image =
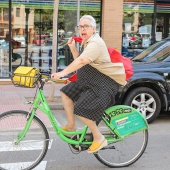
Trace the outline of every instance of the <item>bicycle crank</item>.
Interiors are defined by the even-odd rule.
[[[88,149],[89,147],[89,145],[77,145],[69,144],[69,146],[72,152],[76,154],[80,153],[80,152]],[[81,135],[75,135],[70,138],[74,140],[79,140],[80,136]]]

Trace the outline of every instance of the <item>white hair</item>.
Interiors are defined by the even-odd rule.
[[[96,20],[90,15],[85,15],[81,17],[80,20],[80,21],[84,19],[89,19],[90,21],[91,26],[96,28]]]

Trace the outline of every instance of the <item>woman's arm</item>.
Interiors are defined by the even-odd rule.
[[[79,53],[76,47],[70,47],[70,49],[74,59],[76,59],[79,55]]]
[[[90,64],[92,61],[90,59],[82,57],[79,57],[77,58],[68,66],[63,70],[59,72],[55,73],[54,72],[51,76],[52,79],[56,79],[56,80],[69,74],[73,72],[86,65],[86,64]]]
[[[75,45],[75,40],[71,37],[70,39],[69,37],[68,44],[68,45],[70,49],[74,59],[76,59],[79,55],[79,53]]]

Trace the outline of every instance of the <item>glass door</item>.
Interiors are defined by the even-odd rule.
[[[73,36],[79,36],[76,27],[79,21],[80,17],[81,17],[86,14],[91,15],[95,18],[97,23],[97,27],[96,29],[99,34],[100,34],[100,30],[101,12],[101,0],[71,0],[73,1],[67,0],[60,0],[59,6],[58,17],[58,49],[57,66],[57,70],[59,71],[63,69],[70,64],[73,60],[73,58],[69,48],[67,44],[68,39]],[[79,44],[77,42],[77,48],[79,48]]]
[[[156,41],[161,41],[163,39],[168,37],[170,33],[170,14],[159,14],[161,13],[157,14],[156,21]]]

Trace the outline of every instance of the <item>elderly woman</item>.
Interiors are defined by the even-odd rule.
[[[115,96],[117,92],[120,85],[125,85],[125,71],[122,63],[111,63],[109,54],[106,45],[100,36],[96,32],[96,21],[92,16],[88,15],[84,15],[80,20],[79,25],[77,26],[80,36],[83,40],[81,46],[80,55],[75,45],[75,41],[72,37],[68,41],[68,45],[74,57],[74,61],[62,71],[52,74],[51,77],[53,79],[58,79],[67,75],[77,70],[77,74],[78,78],[76,82],[72,82],[65,86],[61,90],[61,94],[62,100],[66,114],[67,118],[67,124],[61,128],[67,131],[72,131],[76,130],[74,114],[76,114],[80,120],[84,122],[88,126],[91,131],[93,135],[93,142],[87,151],[88,153],[92,153],[97,151],[106,146],[107,146],[107,141],[104,137],[100,132],[96,124],[96,123],[101,121],[103,112],[107,108],[115,104]]]

